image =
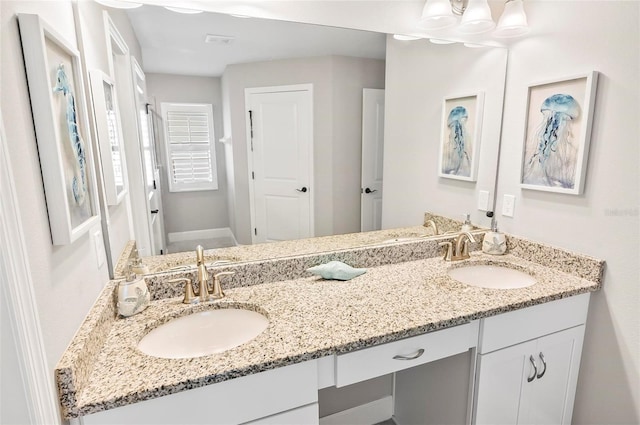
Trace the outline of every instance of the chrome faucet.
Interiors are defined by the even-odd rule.
[[[452,260],[459,260],[466,259],[470,258],[468,246],[468,242],[476,243],[476,241],[471,233],[467,232],[463,232],[458,235],[456,241],[454,254]]]
[[[433,235],[438,235],[439,233],[437,225],[434,220],[430,220],[432,219],[428,220],[424,223],[424,227],[431,227],[433,231]]]

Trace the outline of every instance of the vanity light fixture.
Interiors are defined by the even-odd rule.
[[[522,0],[506,0],[504,10],[499,20],[497,27],[491,16],[491,11],[487,0],[426,0],[420,20],[420,26],[427,30],[438,31],[453,28],[458,34],[468,35],[484,34],[496,28],[492,35],[499,38],[516,37],[526,34],[529,30]],[[457,16],[461,16],[459,23]]]
[[[492,34],[496,37],[503,38],[520,36],[529,32],[529,29],[526,15],[524,9],[523,0],[507,0],[504,10],[498,22],[496,29]]]
[[[135,2],[123,0],[96,0],[96,2],[105,6],[114,8],[123,9],[131,9],[140,7],[144,4]]]
[[[196,14],[203,13],[203,10],[196,9],[192,9],[177,7],[168,6],[164,6],[166,9],[175,12],[185,14]]]
[[[490,9],[487,0],[469,0],[466,8],[464,11],[460,24],[457,29],[461,34],[478,34],[488,32],[495,28],[495,23],[492,18]]]
[[[423,37],[414,36],[399,34],[395,34],[394,33],[393,38],[400,41],[412,41],[417,40],[423,38]]]

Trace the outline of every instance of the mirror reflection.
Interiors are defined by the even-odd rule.
[[[425,81],[432,87],[447,86],[447,95],[459,95],[468,90],[463,82],[475,68],[466,69],[466,78],[453,78],[447,66],[465,57],[464,63],[479,63],[477,78],[495,79],[484,96],[492,107],[485,109],[485,121],[499,129],[507,51],[486,55],[486,51],[503,49],[467,49],[460,46],[433,46],[426,40],[399,42],[384,34],[263,19],[246,19],[215,13],[184,15],[148,5],[127,12],[142,51],[144,83],[137,85],[149,105],[148,130],[144,162],[147,196],[154,200],[149,217],[149,240],[136,239],[141,256],[191,251],[198,243],[209,249],[267,242],[417,226],[413,234],[382,235],[384,242],[432,234],[422,223],[425,210],[460,220],[463,213],[472,213],[473,223],[483,224],[476,212],[475,194],[480,186],[493,191],[498,143],[481,142],[480,175],[477,182],[448,182],[438,178],[438,156],[441,120],[442,95],[414,95],[402,81],[415,80],[414,93],[420,92]],[[414,164],[404,163],[409,168],[421,167],[438,185],[427,203],[422,194],[411,200],[411,186],[420,187],[424,184],[401,172],[403,164],[397,163],[398,150],[411,152],[412,146],[402,146],[409,138],[401,128],[407,118],[429,132],[419,136],[433,158],[413,158]],[[436,201],[441,191],[457,193],[462,201],[441,205]],[[412,57],[436,57],[449,56],[412,70]],[[373,243],[364,236],[357,238],[337,238],[355,245]],[[493,75],[481,75],[488,65],[494,69]],[[241,258],[230,254],[231,261]]]

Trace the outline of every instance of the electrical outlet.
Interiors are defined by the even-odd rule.
[[[480,190],[478,194],[478,200],[477,209],[483,211],[488,211],[489,209],[489,191]]]
[[[502,213],[502,215],[508,217],[513,217],[514,215],[515,201],[515,196],[513,195],[509,195],[505,194],[503,198]]]

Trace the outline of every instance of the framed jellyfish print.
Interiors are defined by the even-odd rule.
[[[64,245],[72,243],[85,234],[100,221],[99,209],[88,121],[80,56],[74,45],[65,40],[36,14],[19,14],[18,19],[36,139],[52,241],[54,245]]]
[[[577,195],[582,194],[587,165],[591,128],[595,99],[598,73],[594,71],[589,73],[560,80],[538,83],[528,87],[526,120],[521,170],[521,188]]]
[[[438,175],[442,177],[459,180],[475,182],[477,178],[477,172],[480,147],[484,97],[482,92],[445,98],[443,104],[443,108]]]

